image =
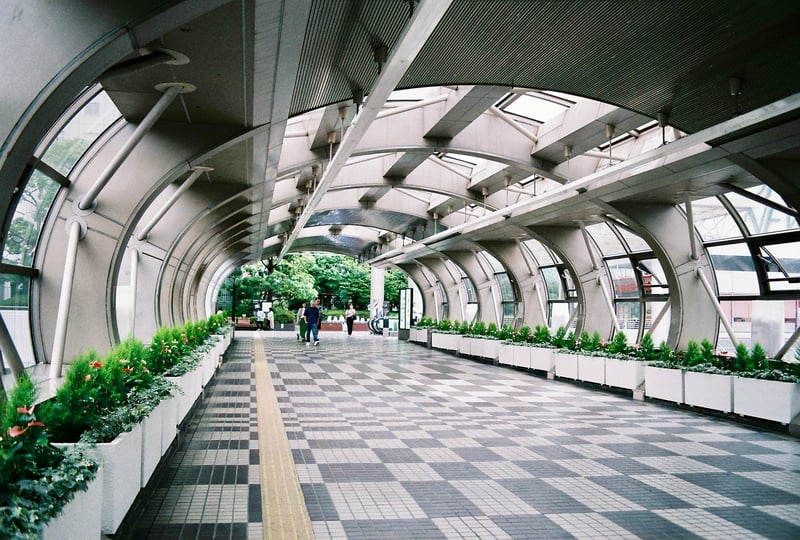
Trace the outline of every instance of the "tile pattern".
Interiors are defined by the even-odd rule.
[[[474,362],[405,342],[374,336],[325,335],[319,348],[309,349],[276,335],[266,342],[272,375],[316,538],[800,538],[800,441],[715,418],[543,378],[517,370]]]
[[[264,339],[270,370],[315,538],[507,538],[800,538],[800,440],[723,420],[543,378],[509,368],[481,364],[382,336],[322,334],[320,347],[305,347],[289,333],[271,332]],[[244,374],[252,360],[252,343],[244,336],[233,344],[229,358],[193,422],[198,431],[188,433],[140,523],[138,538],[262,538],[253,370]]]
[[[133,539],[177,539],[186,538],[241,539],[262,537],[262,513],[259,477],[258,435],[253,340],[237,340],[228,349],[223,366],[206,389],[205,397],[200,403],[179,443],[178,447],[147,504],[128,536]]]

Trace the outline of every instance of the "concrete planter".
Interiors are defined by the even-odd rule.
[[[531,347],[531,369],[548,372],[552,371],[555,365],[554,350],[546,347]]]
[[[426,344],[427,342],[427,328],[417,329],[419,328],[411,328],[409,331],[409,340],[415,343],[419,343]]]
[[[684,375],[684,404],[701,407],[727,413],[733,411],[733,376],[686,371]]]
[[[162,432],[164,425],[164,419],[166,412],[166,407],[163,401],[141,422],[142,431],[141,444],[141,464],[140,487],[146,486],[162,457]]]
[[[480,352],[481,346],[480,340],[477,338],[467,336],[463,336],[459,341],[457,350],[460,355],[467,356],[478,356]]]
[[[86,491],[77,492],[72,500],[64,507],[59,515],[49,521],[44,527],[40,537],[43,540],[86,539],[97,539],[101,538],[103,498],[103,466],[101,465],[94,480],[89,484]]]
[[[480,343],[479,348],[480,353],[475,355],[492,361],[496,361],[499,355],[500,341],[496,339],[479,339]]]
[[[677,403],[683,403],[684,399],[683,370],[679,369],[665,368],[645,366],[645,395],[649,397]]]
[[[800,412],[800,383],[775,381],[734,376],[734,395],[733,412],[740,415],[775,421],[784,424],[789,424]]]
[[[635,360],[623,360],[615,358],[605,358],[605,384],[612,387],[634,390],[640,386],[645,380],[645,365],[643,361]]]
[[[590,382],[602,385],[605,384],[605,358],[601,357],[579,354],[577,355],[578,365],[578,380],[586,382]]]
[[[102,533],[107,534],[112,534],[116,532],[139,492],[142,472],[142,461],[141,456],[143,440],[143,429],[142,424],[138,424],[134,429],[119,436],[112,442],[96,444],[95,456],[103,465],[104,471],[103,478],[102,509]]]
[[[578,376],[578,357],[576,354],[563,352],[553,352],[553,355],[555,367],[555,375],[558,377],[577,380]]]
[[[498,363],[501,365],[511,366],[515,365],[514,362],[514,356],[516,351],[519,347],[510,343],[501,343],[498,350]]]
[[[459,343],[462,337],[460,334],[447,334],[435,332],[432,335],[432,347],[438,349],[449,351],[455,351],[459,350]]]
[[[526,369],[531,369],[532,356],[533,348],[525,345],[514,346],[513,357],[513,364],[514,366]]]
[[[162,457],[165,455],[175,439],[177,435],[177,426],[184,419],[178,417],[178,413],[179,395],[175,395],[162,401],[160,405],[164,410],[162,427],[161,432],[161,453]]]

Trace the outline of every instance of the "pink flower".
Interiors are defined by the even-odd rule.
[[[14,426],[10,428],[8,433],[12,437],[17,437],[23,434],[27,431],[28,427],[22,428],[18,426]]]
[[[27,415],[33,414],[35,406],[35,405],[28,409],[25,406],[17,408],[17,412],[23,414],[29,414]]]

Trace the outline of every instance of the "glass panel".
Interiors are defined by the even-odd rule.
[[[750,349],[756,343],[760,343],[764,348],[768,356],[774,355],[786,342],[797,327],[798,304],[797,300],[743,300],[737,301],[721,300],[721,306],[732,326],[737,339]],[[720,324],[717,349],[732,355],[735,349],[724,327]],[[793,360],[795,355],[792,351],[783,357],[787,360]]]
[[[623,227],[616,227],[616,229],[623,238],[630,252],[634,253],[638,252],[649,251],[651,250],[650,246],[639,236]]]
[[[624,254],[625,250],[618,238],[606,223],[598,223],[585,228],[595,242],[601,253],[605,257]]]
[[[780,211],[764,205],[735,193],[730,193],[725,196],[736,209],[741,217],[750,234],[756,234],[778,232],[798,229],[798,221],[793,217]],[[766,187],[770,193],[765,193],[768,195],[773,192]],[[779,204],[783,204],[783,201],[778,200]]]
[[[551,329],[556,329],[562,326],[565,326],[570,316],[571,312],[575,309],[575,303],[557,302],[549,304],[549,319],[548,324]],[[573,321],[570,327],[574,329],[577,321]]]
[[[737,243],[728,245],[709,247],[708,249],[716,275],[719,293],[720,296],[759,294],[758,281],[750,251],[744,243]]]
[[[470,278],[466,276],[462,277],[462,282],[465,288],[467,295],[467,303],[477,303],[478,299],[477,300],[477,295],[473,284]]]
[[[3,249],[2,262],[23,266],[32,266],[36,247],[41,229],[60,186],[47,176],[35,170],[28,180],[16,208]]]
[[[639,260],[636,269],[640,272],[640,277],[643,288],[642,294],[646,296],[649,295],[656,295],[669,294],[669,290],[664,271],[657,258]]]
[[[614,289],[613,293],[615,298],[637,298],[640,296],[634,271],[628,259],[612,259],[606,261],[609,274],[613,281]]]
[[[513,325],[515,320],[516,310],[516,306],[517,306],[515,302],[504,302],[502,305],[503,313],[502,324]]]
[[[562,283],[559,274],[558,267],[542,267],[541,270],[544,281],[547,287],[548,296],[548,300],[552,301],[555,300],[561,300],[565,297],[563,292]]]
[[[742,233],[729,213],[716,197],[706,198],[692,203],[693,218],[695,223],[695,227],[704,241],[709,241],[741,237]],[[681,208],[685,209],[685,205],[682,203]]]
[[[65,126],[48,148],[42,159],[46,163],[67,177],[73,166],[89,146],[102,133],[115,121],[119,118],[120,114],[105,92],[100,92],[79,111]]]
[[[737,339],[750,349],[751,346],[752,308],[752,301],[746,300],[740,301],[720,300],[721,307],[732,326]],[[734,354],[735,348],[723,325],[719,325],[717,344],[717,350],[722,353]]]
[[[509,113],[525,117],[536,121],[542,123],[556,116],[566,110],[565,106],[535,96],[530,94],[524,94],[515,99],[512,103],[504,107],[504,110]]]
[[[528,240],[524,242],[525,246],[529,249],[539,265],[546,265],[561,262],[559,258],[550,250],[545,247],[542,243],[536,240]]]
[[[515,293],[514,289],[508,276],[506,273],[499,273],[495,275],[495,277],[499,286],[501,294],[501,299],[503,302],[514,301],[516,300]]]
[[[483,250],[481,253],[489,263],[495,273],[505,272],[506,271],[502,264],[493,256],[489,253]]]
[[[800,242],[777,244],[761,246],[760,253],[761,257],[760,262],[764,267],[769,281],[768,286],[771,291],[800,291]]]
[[[35,363],[30,332],[29,311],[30,279],[24,276],[4,273],[0,275],[0,315],[5,323],[24,366],[31,366]]]
[[[658,346],[663,341],[667,340],[669,331],[670,321],[670,308],[667,307],[660,320],[657,326],[653,329],[652,325],[663,309],[667,302],[646,302],[645,306],[644,327],[645,331],[650,333],[654,343]]]
[[[444,287],[442,286],[441,282],[437,281],[436,284],[441,300],[442,314],[442,318],[445,319],[449,318],[448,300],[447,296],[446,296]]]
[[[625,335],[629,344],[635,343],[637,340],[641,317],[641,304],[638,302],[615,302],[615,308],[616,314],[621,330]]]

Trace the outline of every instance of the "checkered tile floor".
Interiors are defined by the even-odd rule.
[[[316,539],[335,538],[800,538],[800,440],[697,414],[533,376],[520,371],[473,362],[391,338],[363,335],[322,334],[320,347],[306,347],[287,332],[266,332],[261,336]],[[261,538],[257,466],[258,455],[249,444],[255,432],[254,394],[247,360],[254,334],[238,334],[229,359],[194,421],[198,431],[188,436],[142,522],[140,538],[231,538]]]

